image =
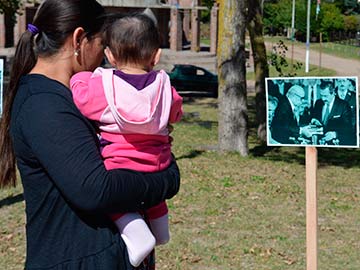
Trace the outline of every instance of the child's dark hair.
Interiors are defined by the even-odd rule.
[[[124,16],[113,21],[107,28],[104,35],[104,45],[109,47],[115,59],[124,64],[135,64],[140,65],[146,68],[150,65],[154,55],[160,47],[160,35],[154,21],[147,15],[143,13],[137,13]]]
[[[83,27],[85,31],[85,35],[89,40],[96,34],[100,33],[105,20],[104,10],[102,6],[94,0],[45,0],[39,7],[32,24],[37,29],[36,32],[27,30],[22,35],[17,46],[10,75],[10,80],[9,85],[4,94],[4,108],[0,124],[0,163],[0,187],[16,184],[16,175],[15,158],[10,133],[10,119],[12,106],[17,90],[20,77],[30,72],[35,65],[38,56],[47,57],[54,55],[60,50],[65,43],[67,39],[77,27]]]

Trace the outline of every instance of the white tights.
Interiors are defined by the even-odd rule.
[[[141,215],[137,213],[127,213],[115,221],[115,225],[116,224],[121,234],[121,236],[126,245],[128,251],[130,263],[135,267],[139,266],[142,261],[148,256],[155,246],[167,243],[169,240],[168,215],[167,214],[163,216],[149,221],[151,230],[143,219]]]

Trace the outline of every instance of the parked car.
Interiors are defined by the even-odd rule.
[[[176,64],[173,68],[169,74],[171,83],[176,89],[178,93],[182,96],[211,97],[218,98],[218,77],[214,74],[204,68],[192,65]]]

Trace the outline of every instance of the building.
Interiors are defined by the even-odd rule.
[[[189,42],[191,51],[200,51],[200,12],[208,8],[201,6],[201,0],[98,0],[105,8],[108,12],[125,12],[142,11],[146,9],[155,16],[158,22],[159,29],[162,34],[163,40],[162,46],[174,50],[182,50],[184,44]],[[30,4],[26,3],[22,15],[17,15],[17,23],[14,28],[14,42],[16,44],[20,36],[26,29],[26,25],[31,22],[35,14],[38,5]],[[211,13],[210,47],[210,51],[215,53],[217,44],[217,20],[218,16],[217,8],[215,5]],[[5,42],[4,15],[0,13],[0,48],[4,48]]]

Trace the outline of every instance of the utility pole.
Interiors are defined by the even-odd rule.
[[[291,57],[291,72],[293,72],[293,67],[294,51],[294,42],[295,26],[295,0],[293,0],[292,9],[292,15],[291,32],[291,40],[292,44]]]
[[[292,7],[292,16],[291,31],[291,36],[293,39],[294,35],[295,19],[295,0],[293,0]]]

